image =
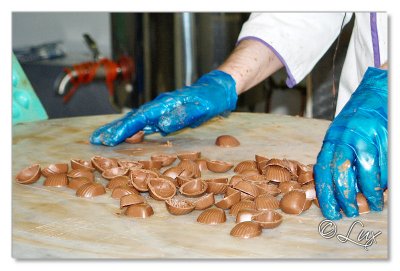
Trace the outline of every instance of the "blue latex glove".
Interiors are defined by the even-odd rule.
[[[114,146],[120,143],[140,130],[145,130],[145,133],[160,132],[164,135],[181,129],[188,126],[193,128],[210,119],[217,115],[227,113],[235,109],[238,97],[236,93],[236,84],[233,78],[228,74],[219,70],[215,70],[207,74],[203,75],[200,79],[190,86],[171,92],[162,94],[149,103],[142,105],[139,109],[131,111],[123,117],[101,127],[94,131],[90,138],[91,144],[101,144],[110,146]]]
[[[340,210],[341,208],[347,217],[354,217],[359,215],[356,199],[357,192],[362,192],[368,201],[371,210],[380,212],[383,208],[383,190],[387,188],[387,149],[388,145],[387,114],[388,90],[387,71],[375,68],[368,68],[359,86],[341,112],[332,122],[327,132],[314,169],[315,180],[317,197],[323,214],[326,218],[334,220],[342,217]]]

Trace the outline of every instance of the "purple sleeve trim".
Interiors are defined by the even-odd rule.
[[[247,36],[243,38],[242,38],[239,40],[238,40],[237,44],[241,42],[243,40],[254,40],[258,41],[262,43],[273,51],[274,53],[285,67],[288,77],[286,81],[286,83],[289,88],[293,88],[297,83],[286,62],[282,56],[268,43],[261,39],[257,37],[253,36]]]
[[[377,29],[376,12],[371,12],[370,15],[370,19],[371,33],[373,49],[374,59],[374,65],[377,69],[378,68],[381,66],[380,55],[379,40],[378,33]]]

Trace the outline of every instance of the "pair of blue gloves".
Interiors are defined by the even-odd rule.
[[[357,192],[362,192],[370,205],[371,210],[381,211],[383,207],[383,190],[387,188],[387,151],[388,143],[387,120],[387,100],[388,94],[387,71],[374,68],[368,68],[361,83],[341,112],[332,122],[327,132],[314,169],[317,196],[323,215],[329,219],[338,219],[342,217],[340,209],[349,217],[358,216],[358,209],[356,201]],[[123,117],[97,129],[90,138],[91,143],[101,145],[114,146],[120,143],[140,130],[144,130],[147,133],[159,132],[164,135],[181,129],[188,126],[195,127],[215,116],[228,113],[236,108],[237,98],[235,82],[231,76],[219,70],[215,70],[203,76],[194,84],[172,92],[162,94],[152,101],[130,112]]]

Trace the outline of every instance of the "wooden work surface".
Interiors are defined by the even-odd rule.
[[[44,166],[51,163],[67,162],[75,158],[88,160],[95,155],[128,159],[132,160],[149,159],[150,155],[161,152],[170,153],[191,150],[201,151],[205,158],[229,161],[236,164],[242,160],[253,159],[256,153],[270,157],[294,159],[306,164],[314,163],[329,122],[295,117],[248,113],[233,113],[227,118],[216,118],[195,129],[186,129],[166,137],[156,134],[147,136],[142,144],[121,144],[115,147],[96,146],[88,144],[88,137],[95,128],[116,118],[116,115],[59,119],[17,125],[13,127],[12,206],[12,253],[15,258],[199,258],[378,258],[388,258],[388,244],[387,207],[383,212],[365,214],[358,218],[364,223],[364,230],[382,231],[368,251],[350,242],[342,243],[336,238],[324,239],[318,234],[318,225],[323,219],[318,208],[314,205],[300,216],[284,215],[283,223],[276,229],[263,231],[261,236],[250,239],[237,239],[228,234],[234,225],[234,219],[228,215],[226,224],[211,226],[199,224],[195,221],[201,210],[183,216],[173,216],[168,213],[163,202],[156,201],[145,195],[156,213],[148,219],[135,219],[120,215],[119,201],[111,198],[110,193],[91,199],[76,198],[74,191],[68,188],[51,188],[43,186],[44,177],[32,185],[22,185],[15,182],[17,172],[30,164],[38,163]],[[232,134],[242,143],[238,148],[220,148],[214,145],[216,137],[223,134]],[[338,232],[345,235],[354,219],[345,218],[336,222]],[[234,174],[232,170],[224,174],[203,173],[203,177],[220,176],[230,176]],[[359,224],[354,229],[352,234],[353,240],[362,228]],[[105,179],[97,178],[99,182],[106,183]]]

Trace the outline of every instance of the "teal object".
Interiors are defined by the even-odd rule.
[[[114,146],[120,143],[140,130],[144,130],[146,134],[154,132],[160,132],[163,136],[189,126],[193,128],[198,126],[202,123],[218,115],[225,115],[235,109],[238,97],[236,93],[236,84],[233,78],[228,74],[218,70],[214,70],[207,74],[203,75],[200,79],[190,86],[171,92],[163,93],[153,100],[128,113],[123,117],[101,127],[94,131],[90,139],[91,143],[101,145]]]
[[[40,101],[32,87],[27,77],[14,54],[12,56],[12,123],[13,125],[18,123],[29,122],[48,119],[48,116]]]
[[[333,121],[328,129],[314,169],[314,173],[317,197],[323,214],[328,219],[338,219],[342,217],[340,209],[349,217],[355,217],[359,215],[356,199],[357,193],[361,192],[367,200],[371,210],[380,212],[383,208],[383,191],[387,188],[388,176],[388,163],[387,159],[388,139],[387,121],[388,117],[388,82],[387,71],[370,67],[366,72],[359,86],[343,109]]]

